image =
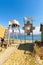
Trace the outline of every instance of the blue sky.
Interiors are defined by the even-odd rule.
[[[10,21],[14,19],[18,20],[20,23],[20,28],[24,27],[23,26],[23,17],[25,17],[25,16],[29,18],[30,17],[32,16],[34,19],[34,26],[39,27],[41,22],[43,21],[43,0],[0,0],[0,24],[4,26],[4,27],[8,27],[8,21]]]

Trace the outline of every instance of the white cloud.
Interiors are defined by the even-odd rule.
[[[33,29],[33,34],[40,34],[40,26],[38,26],[34,28],[36,29],[34,31]],[[24,34],[24,30],[21,29],[20,32]]]
[[[10,28],[9,32],[11,33],[12,31]]]
[[[24,30],[20,29],[20,33],[23,34],[24,34]],[[16,30],[13,31],[19,33],[19,30],[14,29]],[[10,34],[12,31],[12,29],[9,29]]]
[[[40,26],[35,27],[35,31],[34,29],[33,32],[35,34],[40,34]],[[22,34],[24,34],[24,30],[20,29],[20,32]],[[19,31],[18,30],[14,30],[18,33]],[[11,28],[10,30],[10,34],[12,32]]]
[[[23,34],[24,34],[24,30],[20,29],[20,33]]]
[[[38,26],[34,28],[36,29],[32,32],[35,34],[40,34],[40,26]]]

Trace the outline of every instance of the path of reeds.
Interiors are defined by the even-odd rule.
[[[0,59],[2,58],[2,60],[0,60],[0,62],[1,64],[0,65],[43,65],[43,64],[40,63],[40,64],[38,63],[39,61],[38,61],[38,57],[36,58],[33,55],[31,55],[29,51],[26,54],[24,54],[24,50],[20,50],[20,49],[19,50],[17,46],[12,47],[12,46],[6,49],[6,52],[4,52],[4,56],[2,55],[2,57],[0,57]],[[3,62],[1,63],[1,61]],[[3,58],[4,57],[4,58]]]

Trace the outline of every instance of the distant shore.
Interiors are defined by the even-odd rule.
[[[15,40],[10,39],[9,42],[12,43],[32,43],[32,40],[21,40],[13,39]],[[34,40],[33,41],[34,43]]]

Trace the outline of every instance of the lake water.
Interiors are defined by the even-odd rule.
[[[25,35],[12,35],[11,33],[10,38],[13,39],[11,38],[15,39],[26,40],[24,39],[28,40],[32,40],[32,35],[27,35],[29,36]],[[33,40],[41,40],[41,35],[33,35]]]

